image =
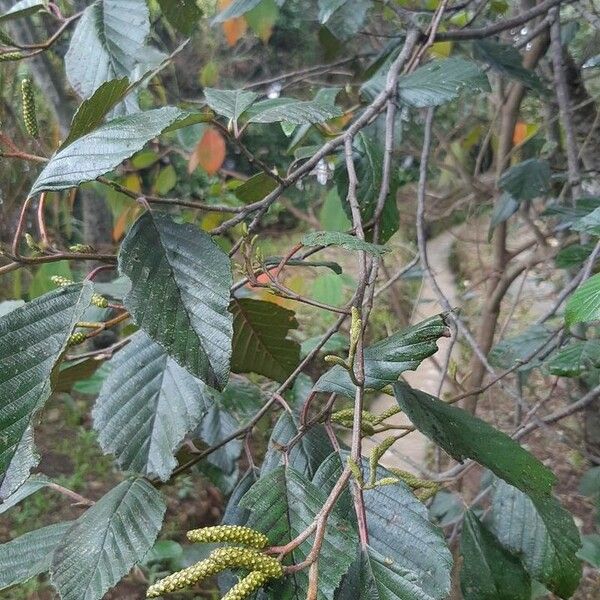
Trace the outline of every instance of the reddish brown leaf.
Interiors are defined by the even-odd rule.
[[[221,168],[226,156],[226,145],[223,137],[215,128],[207,128],[190,157],[188,165],[188,172],[191,173],[199,166],[210,175],[214,174]]]
[[[229,46],[233,47],[237,42],[245,33],[247,29],[247,22],[244,16],[234,18],[226,21],[222,24],[225,37]],[[219,0],[219,10],[222,11],[231,3],[231,0]]]

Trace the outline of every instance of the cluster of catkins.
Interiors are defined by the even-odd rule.
[[[256,591],[271,579],[283,577],[283,568],[278,560],[261,552],[268,544],[268,539],[264,534],[243,526],[216,526],[189,531],[187,536],[190,541],[200,543],[226,542],[238,544],[240,546],[224,546],[213,551],[208,558],[158,581],[148,588],[146,596],[152,598],[191,586],[226,569],[237,568],[249,571],[248,575],[228,591],[222,600],[241,600]]]

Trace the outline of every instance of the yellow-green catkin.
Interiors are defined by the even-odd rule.
[[[69,339],[68,344],[69,346],[73,346],[81,344],[86,341],[87,337],[85,333],[81,332],[76,332],[71,335]]]
[[[56,285],[60,287],[64,287],[70,285],[74,283],[74,281],[68,278],[62,276],[54,275],[56,276],[51,276],[50,280]]]
[[[18,51],[10,51],[12,52],[8,52],[0,53],[0,62],[5,62],[16,61],[20,60],[24,58],[24,54],[22,52]]]
[[[243,600],[262,587],[268,579],[264,572],[258,571],[252,571],[241,581],[229,590],[223,598],[222,600]]]
[[[242,568],[251,571],[261,571],[270,579],[275,579],[283,576],[283,568],[281,564],[278,560],[259,551],[253,548],[239,547],[223,547],[216,550],[211,553],[210,558],[221,565],[222,569],[231,568]]]
[[[69,251],[76,253],[92,253],[94,252],[94,248],[90,245],[84,244],[76,244],[69,247]]]
[[[198,582],[203,580],[216,574],[222,570],[221,565],[209,558],[187,568],[172,574],[158,581],[147,589],[146,598],[153,598],[191,586]]]
[[[191,542],[202,543],[231,542],[260,549],[265,548],[269,543],[267,536],[253,529],[246,527],[234,525],[223,525],[219,526],[209,527],[188,531],[187,536]]]
[[[26,232],[24,236],[26,244],[30,250],[31,250],[35,253],[39,253],[42,252],[42,248],[40,246],[35,240],[31,234],[27,233]]]
[[[108,299],[100,295],[101,294],[94,293],[92,296],[91,300],[91,304],[100,308],[107,308],[109,304]]]
[[[37,121],[34,95],[33,86],[30,78],[25,78],[21,81],[22,105],[23,118],[26,130],[31,137],[38,138],[39,132]]]

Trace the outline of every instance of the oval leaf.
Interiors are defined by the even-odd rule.
[[[212,240],[209,235],[189,224],[177,224],[165,213],[146,212],[136,221],[122,243],[119,255],[119,270],[131,280],[132,288],[123,301],[134,320],[152,339],[162,345],[171,356],[191,373],[209,385],[222,390],[228,380],[234,317],[228,312],[232,274],[229,258]]]
[[[492,534],[484,526],[471,511],[466,511],[461,540],[461,552],[463,559],[463,564],[461,570],[461,584],[464,600],[531,600],[531,581],[519,559],[503,548]]]
[[[34,415],[41,409],[51,393],[51,376],[60,357],[66,347],[70,335],[76,322],[80,320],[91,299],[92,291],[90,284],[74,284],[46,294],[18,308],[0,319],[0,498],[10,495],[27,477],[30,468],[33,464],[33,436],[30,427]]]
[[[378,390],[396,381],[402,372],[416,369],[423,360],[437,352],[437,341],[440,337],[448,335],[449,331],[442,315],[438,315],[406,329],[396,333],[389,337],[366,348],[364,353],[365,361],[366,388]],[[350,397],[354,397],[355,387],[344,367],[337,365],[322,375],[313,388],[317,391],[337,393]]]
[[[273,303],[249,298],[236,298],[232,301],[230,309],[234,316],[234,326],[232,370],[239,373],[250,372],[258,373],[277,381],[284,381],[293,371],[300,361],[300,344],[286,337],[290,329],[299,327],[294,312]]]
[[[102,83],[118,78],[131,75],[137,65],[144,61],[151,50],[146,46],[145,41],[150,31],[149,11],[145,0],[100,0],[92,4],[85,9],[75,28],[69,48],[65,56],[65,65],[67,77],[73,87],[82,98],[89,98]]]
[[[600,274],[596,274],[581,284],[569,298],[566,305],[565,314],[565,321],[567,325],[572,325],[577,323],[595,321],[600,320]]]
[[[93,412],[94,427],[98,433],[100,446],[107,453],[113,453],[122,469],[167,480],[177,463],[173,455],[186,435],[197,427],[212,401],[205,385],[171,359],[162,346],[153,341],[142,331],[135,333],[129,344],[110,361],[111,370],[103,385]]]
[[[147,142],[157,136],[166,128],[185,115],[180,109],[173,107],[164,107],[111,120],[97,129],[77,139],[72,143],[58,151],[50,160],[39,175],[30,192],[30,197],[42,191],[55,191],[71,188],[87,181],[91,181],[115,168],[122,162],[144,147]]]
[[[203,135],[199,141],[189,159],[188,170],[191,174],[197,167],[200,167],[210,175],[214,175],[222,166],[226,156],[226,146],[224,138],[216,129],[210,127],[205,130]]]
[[[4,544],[0,544],[0,590],[25,582],[32,578],[49,570],[53,552],[72,524],[68,521],[51,525],[25,534]]]
[[[159,492],[145,480],[137,478],[124,481],[111,490],[81,516],[66,533],[56,549],[51,566],[51,579],[62,600],[98,600],[137,564],[141,561],[153,545],[161,527],[166,507]]]

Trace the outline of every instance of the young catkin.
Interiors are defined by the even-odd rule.
[[[68,344],[69,346],[73,346],[81,344],[86,341],[87,337],[85,333],[81,332],[76,332],[71,335],[69,339]]]
[[[6,52],[0,53],[0,62],[5,62],[16,61],[21,59],[24,58],[24,54],[22,52],[18,51],[12,51],[10,52]]]
[[[222,570],[222,566],[210,558],[199,562],[187,568],[172,574],[158,581],[148,588],[146,595],[147,598],[153,598],[191,586],[198,582],[214,575]]]
[[[68,278],[61,276],[55,275],[50,277],[50,280],[56,285],[60,287],[64,287],[70,285],[74,283],[74,281]]]
[[[268,538],[263,534],[250,528],[236,525],[223,525],[219,526],[209,527],[188,531],[187,536],[191,542],[202,543],[231,542],[260,549],[265,548],[269,542]]]
[[[262,571],[251,571],[245,578],[230,589],[222,599],[223,600],[243,600],[262,587],[268,578]]]
[[[39,133],[36,114],[34,94],[32,83],[30,78],[25,78],[21,81],[22,103],[22,108],[24,124],[27,131],[31,137],[36,138],[38,137]]]
[[[211,553],[210,558],[221,565],[223,569],[239,567],[251,571],[261,571],[270,579],[279,578],[283,576],[283,568],[281,564],[278,560],[259,551],[253,548],[237,547],[224,547],[217,549]]]
[[[109,304],[108,300],[104,297],[99,294],[95,293],[92,296],[91,300],[91,304],[100,308],[107,308]]]

